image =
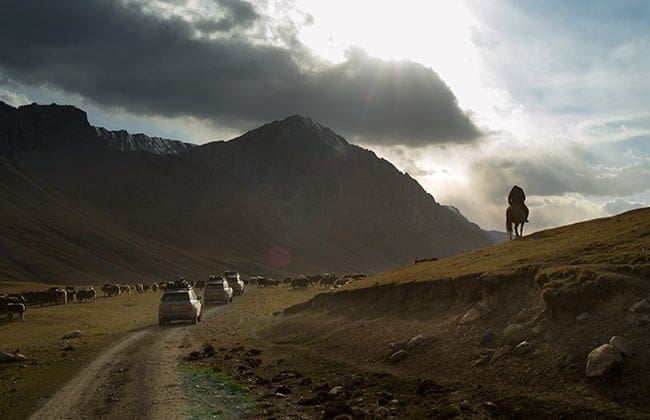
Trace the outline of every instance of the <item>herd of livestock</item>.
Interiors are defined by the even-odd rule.
[[[28,306],[60,305],[73,303],[75,300],[80,303],[93,302],[98,295],[96,290],[92,286],[78,289],[73,286],[68,286],[64,288],[52,287],[47,290],[6,294],[0,294],[0,315],[7,315],[8,320],[16,316],[22,319]],[[248,280],[244,280],[244,283],[261,287],[279,286],[284,285],[296,289],[302,289],[317,285],[321,287],[337,288],[368,276],[365,274],[357,273],[340,276],[330,273],[323,274],[290,276],[281,280],[258,276],[252,277]],[[153,292],[164,291],[170,283],[161,283],[126,285],[128,284],[104,284],[100,289],[104,297],[112,297],[124,294]],[[194,289],[201,289],[205,287],[205,281],[191,282]]]

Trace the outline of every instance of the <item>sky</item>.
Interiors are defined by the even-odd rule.
[[[269,121],[297,113],[309,117],[345,136],[350,142],[369,148],[418,180],[439,203],[455,206],[469,219],[488,229],[503,230],[507,194],[514,183],[525,188],[531,213],[527,232],[618,213],[650,204],[650,12],[650,1],[457,1],[221,0],[58,0],[4,0],[0,17],[0,100],[16,106],[33,102],[74,104],[85,110],[94,125],[201,143],[234,137]]]

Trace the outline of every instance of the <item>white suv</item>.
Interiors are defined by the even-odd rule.
[[[195,324],[201,320],[202,310],[200,299],[192,288],[185,288],[183,289],[174,289],[165,291],[161,299],[159,306],[159,324],[164,325],[174,321],[182,320],[189,321]]]
[[[242,295],[244,292],[244,283],[241,279],[239,273],[234,271],[224,271],[224,277],[228,282],[228,283],[233,290],[233,295]]]
[[[222,277],[211,276],[206,285],[204,291],[204,297],[206,304],[214,302],[221,302],[227,304],[233,301],[233,289],[230,287],[229,282]]]

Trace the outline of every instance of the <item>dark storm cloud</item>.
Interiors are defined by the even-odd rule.
[[[301,49],[275,47],[252,42],[241,35],[213,40],[196,37],[196,29],[191,22],[178,18],[163,18],[141,11],[135,4],[125,5],[115,1],[79,1],[13,0],[3,2],[3,12],[0,16],[0,72],[24,84],[35,85],[46,84],[65,91],[79,94],[99,104],[120,107],[134,113],[165,116],[190,116],[209,119],[220,124],[243,127],[296,113],[308,115],[348,135],[360,136],[365,143],[398,144],[413,146],[444,142],[469,142],[481,134],[459,107],[452,92],[434,71],[413,62],[387,62],[372,58],[359,51],[351,51],[346,61],[336,66],[314,67],[315,60]],[[262,18],[247,3],[235,0],[219,0],[230,23],[224,23],[224,29]],[[311,64],[311,70],[303,70],[305,62]]]

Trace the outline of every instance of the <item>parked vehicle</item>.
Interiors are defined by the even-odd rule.
[[[168,289],[164,292],[159,305],[159,324],[164,325],[174,321],[190,321],[195,324],[201,320],[202,311],[201,298],[197,296],[194,290],[190,287],[184,288]]]
[[[224,277],[228,282],[228,283],[233,290],[233,295],[242,295],[244,292],[244,288],[245,286],[243,281],[242,281],[239,273],[234,271],[224,271]]]
[[[204,291],[204,299],[206,303],[220,302],[227,304],[233,301],[233,290],[230,286],[228,281],[224,277],[211,276],[206,285]]]

